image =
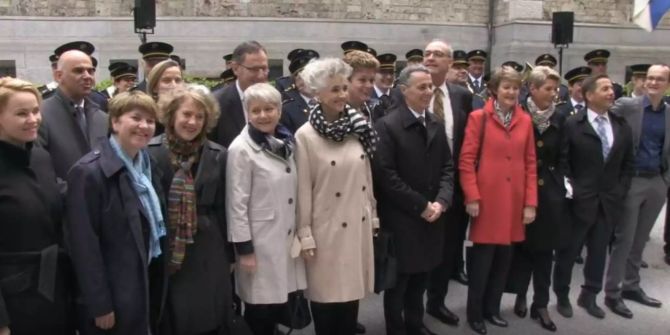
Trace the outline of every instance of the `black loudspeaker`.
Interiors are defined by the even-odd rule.
[[[556,45],[563,45],[568,44],[573,42],[574,18],[574,12],[553,12],[552,19],[552,43]]]
[[[156,0],[135,0],[134,14],[134,18],[135,30],[153,29],[156,24]]]

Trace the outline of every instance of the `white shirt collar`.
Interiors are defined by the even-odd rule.
[[[236,80],[235,84],[239,95],[242,102],[244,102],[244,92],[241,88],[239,84],[239,80]]]
[[[571,101],[572,106],[575,107],[578,105],[580,105],[585,106],[585,102],[584,101],[580,102],[578,102],[571,97],[570,99]]]
[[[391,90],[384,92],[381,90],[375,85],[374,84],[374,89],[378,97],[383,97],[381,96],[386,95],[388,96],[390,92],[389,91]]]
[[[600,116],[602,116],[607,120],[608,124],[610,120],[609,119],[608,113],[603,113],[605,114],[601,115],[588,108],[587,111],[587,115],[589,122],[594,123],[596,118]]]
[[[299,93],[300,95],[307,105],[309,105],[310,100],[311,100],[313,99],[306,96],[301,93]]]
[[[416,118],[420,117],[424,117],[424,121],[425,119],[425,112],[420,114],[416,112],[411,108],[408,105],[408,108],[414,116]]]
[[[468,75],[470,78],[472,82],[479,81],[481,84],[481,80],[482,76],[478,77],[476,77],[472,76],[469,72]]]
[[[445,97],[448,95],[448,91],[446,83],[446,81],[439,86],[439,88],[443,93]]]

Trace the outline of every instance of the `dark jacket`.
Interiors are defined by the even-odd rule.
[[[162,256],[148,260],[148,247],[150,232],[146,211],[141,204],[132,184],[131,177],[120,158],[114,152],[107,138],[93,151],[84,156],[72,168],[68,176],[66,239],[73,262],[79,288],[79,330],[81,335],[92,334],[147,335],[149,328],[155,329],[162,312],[166,288],[165,243],[161,243]],[[93,318],[114,312],[116,324],[111,331],[100,330],[94,325]],[[162,200],[159,186],[154,182],[154,186]]]
[[[561,165],[570,181],[573,189],[573,212],[578,224],[590,224],[595,222],[600,205],[604,211],[605,217],[609,224],[614,224],[621,218],[624,199],[630,187],[634,164],[632,137],[631,129],[624,119],[608,111],[614,138],[607,160],[603,161],[601,142],[599,137],[589,122],[585,110],[567,119],[565,126],[565,135],[562,142]]]
[[[571,241],[569,219],[564,178],[564,174],[560,167],[561,140],[563,136],[565,120],[566,118],[555,110],[549,120],[551,125],[541,134],[537,126],[534,122],[535,146],[537,166],[538,198],[537,214],[534,222],[526,226],[526,238],[524,243],[530,250],[551,250],[566,246]],[[524,102],[521,107],[528,113],[528,105]]]
[[[289,90],[284,93],[286,99],[283,102],[280,123],[289,129],[294,134],[302,125],[308,121],[310,110],[308,105],[297,90]]]
[[[426,272],[440,264],[444,237],[444,215],[437,222],[429,223],[421,217],[421,213],[426,209],[427,203],[437,201],[447,208],[452,206],[454,185],[453,172],[453,163],[447,142],[444,125],[434,120],[429,114],[426,118],[426,128],[419,123],[405,104],[374,123],[380,138],[374,160],[374,179],[381,228],[393,232],[400,273]]]
[[[29,167],[29,162],[33,157],[45,165],[43,169],[51,169],[49,155],[41,148],[24,149],[0,140],[0,288],[0,329],[9,325],[13,334],[74,334],[71,277],[68,257],[62,250],[62,202],[56,186],[54,173],[43,179],[37,176],[37,172]]]
[[[232,254],[226,237],[227,231],[225,209],[225,185],[226,149],[208,140],[201,150],[200,158],[194,175],[195,179],[198,230],[194,238],[195,243],[187,246],[184,261],[180,270],[169,277],[169,284],[167,306],[162,335],[171,334],[180,335],[201,334],[222,328],[227,328],[227,321],[231,316],[232,305],[230,275],[230,261]],[[152,157],[153,179],[160,183],[167,200],[174,173],[168,148],[163,142],[164,134],[151,140],[148,150]]]
[[[82,132],[74,116],[74,108],[70,99],[65,96],[61,90],[57,89],[55,94],[44,101],[41,107],[43,121],[39,130],[39,144],[51,155],[57,178],[65,179],[71,166],[107,136],[108,128],[108,116],[100,110],[98,105],[86,97],[84,106],[88,131],[86,135]]]
[[[211,140],[227,148],[230,144],[240,133],[246,124],[243,106],[237,87],[237,83],[232,83],[221,90],[214,93],[214,97],[217,99],[220,109],[220,116],[217,125],[209,136]]]

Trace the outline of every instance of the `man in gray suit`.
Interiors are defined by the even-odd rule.
[[[611,252],[611,257],[606,280],[606,294],[605,303],[614,313],[627,318],[632,318],[633,314],[624,303],[623,299],[632,300],[650,307],[661,307],[661,302],[646,295],[640,286],[640,278],[639,271],[644,248],[654,224],[665,202],[667,188],[670,180],[670,107],[664,102],[663,95],[670,85],[670,68],[666,65],[653,65],[648,70],[645,81],[646,95],[630,98],[620,98],[611,110],[626,119],[632,129],[635,159],[634,164],[635,170],[630,189],[625,199],[623,217],[615,229]]]
[[[95,146],[101,138],[107,137],[108,125],[108,119],[106,114],[100,110],[98,105],[91,101],[88,97],[94,85],[94,79],[95,69],[92,64],[90,56],[80,50],[72,50],[64,53],[59,57],[55,78],[59,85],[55,94],[44,101],[42,105],[42,113],[43,121],[39,130],[39,144],[49,152],[53,160],[56,176],[64,180],[70,167]]]

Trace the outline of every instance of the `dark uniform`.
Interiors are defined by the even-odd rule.
[[[395,75],[396,65],[397,56],[393,54],[387,53],[388,54],[383,54],[376,57],[380,64],[379,68],[379,72],[387,74]],[[380,95],[378,94],[376,89],[374,89],[370,98],[367,103],[369,107],[374,110],[375,107],[381,103],[381,97],[387,92],[385,92]]]
[[[608,59],[610,55],[610,51],[603,49],[597,49],[589,52],[585,54],[584,59],[590,68],[591,67],[593,70],[593,67],[601,64],[607,65]],[[615,100],[623,96],[624,91],[622,86],[618,83],[612,81],[615,96]]]
[[[369,52],[369,47],[365,43],[358,41],[348,41],[341,44],[341,47],[345,55],[350,52],[356,50],[365,52]]]
[[[281,93],[294,86],[293,77],[290,75],[285,76],[275,79],[275,88]],[[298,57],[299,54],[306,50],[298,48],[293,50],[288,53],[287,58],[290,64],[294,59]]]
[[[137,76],[137,69],[136,67],[124,62],[116,62],[109,65],[108,69],[112,78],[113,82],[115,82],[120,79],[125,78],[131,78],[135,80]],[[100,93],[105,96],[108,100],[112,98],[114,94],[118,93],[115,90],[111,97],[109,90],[104,90]]]
[[[423,61],[423,50],[419,49],[412,49],[405,54],[405,57],[408,65],[413,64],[421,64]]]
[[[630,69],[631,79],[645,79],[649,68],[651,67],[651,64],[634,64],[636,65],[631,65],[627,68]],[[630,97],[632,97],[634,92],[634,86],[630,86],[630,91],[626,92],[625,91],[625,96]]]
[[[568,82],[569,85],[572,86],[576,83],[582,81],[591,74],[591,69],[588,67],[583,66],[572,69],[566,73],[564,77]],[[579,106],[573,106],[571,97],[568,95],[567,99],[560,101],[563,102],[556,105],[556,112],[562,115],[567,118],[568,117],[577,114],[580,110],[584,108],[582,105],[581,109]]]
[[[487,58],[487,54],[485,51],[477,49],[472,51],[468,52],[467,57],[468,62],[475,61],[481,61],[486,62]],[[470,75],[468,77],[468,84],[471,88],[474,94],[478,94],[486,90],[486,81],[482,79],[480,83],[474,83]]]
[[[310,60],[319,58],[319,53],[310,49],[297,49],[292,51],[289,55],[291,58],[291,62],[289,65],[289,69],[290,75],[277,79],[275,83],[275,86],[282,95],[283,100],[289,99],[290,97],[286,95],[286,92],[297,89],[294,82],[295,77]]]
[[[221,82],[220,82],[211,89],[212,92],[217,91],[223,88],[237,79],[237,77],[234,73],[232,69],[228,69],[224,71],[223,71],[220,76]]]
[[[294,85],[282,92],[283,100],[282,113],[280,123],[287,127],[294,134],[308,119],[309,113],[317,104],[315,100],[308,99],[307,102],[298,89]],[[300,71],[313,59],[318,58],[319,54],[312,50],[303,50],[293,59],[289,67],[292,77],[299,75]],[[312,101],[312,105],[308,104],[308,101]]]

